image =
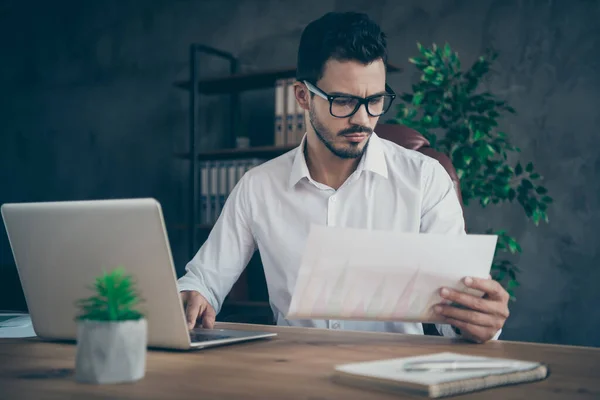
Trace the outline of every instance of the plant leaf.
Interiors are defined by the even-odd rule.
[[[432,76],[436,71],[434,67],[432,66],[428,66],[423,70],[424,74],[428,76]]]
[[[415,105],[420,105],[424,97],[424,93],[422,92],[418,92],[414,94],[412,98],[412,103]]]
[[[522,174],[523,170],[523,169],[520,163],[517,163],[516,167],[515,168],[515,176],[518,176]]]
[[[529,162],[526,167],[526,172],[530,173],[533,171],[533,167],[534,168],[532,163],[530,162]]]

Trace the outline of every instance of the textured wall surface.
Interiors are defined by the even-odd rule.
[[[600,102],[600,3],[595,1],[436,0],[378,1],[176,1],[172,0],[108,1],[98,2],[0,1],[0,202],[154,196],[162,202],[169,227],[187,219],[186,163],[172,159],[171,153],[185,150],[188,120],[186,93],[173,88],[172,82],[188,77],[188,44],[195,42],[217,46],[239,57],[243,71],[293,66],[301,30],[309,21],[331,10],[356,10],[368,12],[388,33],[391,60],[408,68],[405,73],[389,76],[389,83],[400,93],[417,77],[406,60],[415,53],[417,40],[424,44],[450,42],[467,66],[488,46],[494,45],[500,55],[490,89],[504,96],[519,113],[503,122],[503,127],[522,150],[521,158],[533,161],[544,177],[555,202],[549,213],[551,224],[535,228],[517,207],[468,208],[468,224],[474,232],[491,227],[508,229],[521,243],[524,251],[519,260],[522,286],[503,335],[505,339],[600,346],[600,309],[595,305],[600,277],[597,227],[600,220],[596,207],[600,206],[600,160],[596,131],[600,124],[597,107]],[[259,144],[262,131],[272,129],[273,91],[260,90],[242,94],[243,129]],[[203,97],[200,145],[204,150],[220,147],[227,141],[220,129],[227,120],[226,96]],[[168,228],[179,271],[187,260],[186,243],[182,232]],[[225,62],[203,57],[200,75],[204,76],[228,73]],[[5,271],[13,261],[3,229],[0,234],[0,264]]]

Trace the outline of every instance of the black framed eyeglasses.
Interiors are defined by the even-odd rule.
[[[365,98],[347,94],[329,94],[307,81],[303,81],[304,83],[311,92],[329,101],[330,106],[329,109],[332,116],[339,118],[346,118],[351,116],[357,112],[360,106],[364,104],[368,114],[373,117],[378,117],[386,113],[389,109],[396,96],[395,92],[386,83],[385,88],[386,92],[372,95]]]

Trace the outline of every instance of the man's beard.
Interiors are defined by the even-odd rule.
[[[352,159],[361,157],[364,153],[368,145],[372,133],[372,129],[359,125],[355,125],[338,133],[337,135],[332,133],[322,124],[320,122],[316,116],[312,107],[309,111],[309,120],[317,136],[324,145],[336,156],[343,159]],[[349,147],[336,149],[334,139],[337,136],[352,133],[367,133],[368,137],[367,142],[361,149],[360,142],[349,142]]]

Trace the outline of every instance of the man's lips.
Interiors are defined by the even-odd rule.
[[[352,133],[350,134],[344,134],[342,135],[350,141],[355,142],[359,142],[363,140],[368,136],[367,133]]]

